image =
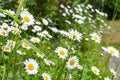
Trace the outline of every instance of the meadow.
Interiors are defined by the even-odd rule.
[[[78,4],[73,6],[60,4],[59,7],[58,11],[52,11],[54,12],[45,16],[45,17],[41,16],[37,17],[33,16],[31,12],[25,7],[24,8],[25,2],[25,0],[21,0],[17,10],[4,9],[0,8],[0,79],[3,80],[113,80],[113,79],[118,77],[118,73],[116,71],[113,67],[109,66],[109,62],[112,57],[116,58],[117,60],[120,56],[119,51],[116,47],[109,45],[107,40],[106,38],[106,42],[107,43],[103,42],[103,36],[104,32],[111,28],[110,27],[106,22],[107,14],[102,12],[97,9],[93,8],[93,6],[89,4]],[[104,35],[104,37],[109,37],[105,35]],[[57,15],[54,14],[57,13]]]

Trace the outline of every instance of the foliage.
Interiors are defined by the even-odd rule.
[[[41,1],[41,7],[40,11],[38,10],[37,9],[35,5],[40,6],[33,0],[31,0],[32,4],[27,3],[26,0],[21,0],[21,4],[20,2],[15,14],[15,12],[11,10],[6,10],[0,9],[1,14],[0,37],[0,43],[1,41],[0,47],[1,51],[0,58],[0,75],[1,73],[0,78],[3,80],[32,80],[36,79],[53,80],[79,80],[77,79],[84,80],[106,80],[107,78],[111,78],[111,80],[114,76],[116,77],[117,75],[114,69],[108,65],[110,57],[119,57],[119,51],[113,47],[102,47],[102,31],[107,24],[103,21],[108,16],[104,13],[103,13],[98,10],[93,8],[90,4],[80,4],[74,3],[74,5],[68,5],[68,3],[64,4],[57,3],[57,7],[55,3],[52,3],[55,5],[50,8],[51,7],[52,1],[48,0]],[[29,6],[29,10],[26,10],[27,6]],[[32,13],[37,16],[34,16],[29,12],[33,12]],[[103,54],[105,50],[106,54]],[[46,5],[44,4],[49,3]]]

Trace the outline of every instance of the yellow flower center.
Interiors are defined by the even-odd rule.
[[[24,19],[26,22],[30,22],[30,21],[29,17],[25,16],[24,15]]]
[[[96,36],[93,37],[95,38],[93,39],[98,40],[98,37]]]
[[[32,64],[28,64],[28,68],[29,70],[33,70],[34,69],[34,65]]]
[[[2,35],[5,35],[5,32],[1,32]]]
[[[15,33],[19,32],[19,29],[17,28],[12,29],[15,31],[13,32],[17,32]]]
[[[2,28],[7,31],[9,29],[6,27]]]
[[[38,40],[36,39],[34,39],[34,42],[38,42]]]
[[[24,43],[24,46],[26,47],[30,46],[26,43]]]
[[[110,54],[115,54],[114,50],[110,50]]]
[[[7,51],[11,49],[9,47],[5,47],[6,52]]]
[[[95,69],[92,71],[95,73],[97,73],[97,70]]]
[[[58,52],[62,55],[64,55],[66,53],[62,50],[61,50]]]
[[[70,65],[74,65],[75,64],[75,60],[74,59],[70,61]]]
[[[50,79],[46,76],[45,75],[44,80],[48,80]]]
[[[10,45],[14,45],[13,44],[12,40],[11,42],[9,42]]]

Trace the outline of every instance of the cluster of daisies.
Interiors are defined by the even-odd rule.
[[[77,26],[75,25],[76,29],[72,28],[68,29],[68,31],[62,30],[60,30],[55,27],[49,27],[52,26],[48,23],[53,23],[53,21],[51,19],[47,18],[41,18],[41,20],[40,22],[35,20],[34,16],[26,10],[21,10],[20,17],[22,24],[20,25],[14,22],[10,21],[1,21],[3,22],[0,26],[0,36],[4,38],[5,39],[4,42],[6,43],[1,43],[3,52],[7,53],[11,53],[14,48],[18,43],[16,40],[17,38],[13,39],[7,39],[11,37],[8,36],[14,36],[19,38],[18,39],[26,38],[33,44],[39,48],[41,41],[42,43],[44,39],[42,38],[45,38],[45,42],[47,40],[53,39],[54,35],[48,34],[50,33],[46,30],[41,29],[45,26],[46,27],[55,33],[59,33],[63,38],[64,35],[64,39],[70,39],[72,42],[75,41],[79,43],[83,40],[89,41],[89,40],[93,41],[98,44],[102,43],[101,42],[101,35],[103,27],[103,26],[107,26],[102,18],[97,16],[92,17],[94,16],[90,13],[95,13],[95,12],[101,16],[108,16],[104,13],[103,13],[96,9],[92,9],[94,8],[92,6],[88,4],[88,5],[81,4],[76,6],[77,7],[72,8],[69,6],[65,7],[65,6],[61,4],[60,7],[61,8],[60,12],[60,14],[61,12],[63,17],[67,17],[65,20],[65,21],[70,27],[72,24],[77,24]],[[64,62],[65,64],[62,65],[63,66],[69,70],[73,71],[75,69],[79,70],[77,71],[82,71],[84,68],[80,62],[80,60],[77,54],[70,54],[70,50],[71,49],[60,46],[58,47],[53,47],[56,49],[52,50],[55,52],[50,52],[49,50],[50,56],[51,56],[56,59],[53,55],[57,55],[57,58]],[[40,63],[36,60],[32,58],[28,58],[22,63],[25,65],[25,69],[28,74],[30,75],[34,75],[40,73]],[[57,68],[56,67],[57,62],[53,61],[47,57],[45,57],[49,55],[42,54],[36,51],[36,57],[40,57],[45,65],[45,66],[49,67],[52,66],[53,68]],[[16,50],[16,53],[20,54],[18,55],[23,55],[27,56],[27,51],[31,50],[32,46],[25,42],[22,42],[20,48]],[[113,47],[102,47],[102,48],[104,51],[112,56],[119,58],[119,51]],[[91,72],[100,78],[103,78],[102,75],[101,77],[100,69],[95,66],[91,66]],[[49,73],[49,71],[46,71],[41,74],[44,80],[52,80],[52,74]],[[117,73],[116,72],[113,68],[110,68],[110,71],[115,77]],[[15,15],[15,12],[11,10],[5,10],[8,12],[12,15]],[[0,13],[0,16],[4,18],[7,17],[6,14]],[[110,80],[110,77],[106,76],[107,77],[104,77],[104,80]],[[71,48],[72,52],[72,53],[76,53],[73,47]],[[72,80],[72,75],[70,72],[69,79],[70,80]],[[96,18],[94,20],[94,17],[98,17]],[[60,65],[59,67],[61,67],[61,65]],[[82,29],[84,30],[79,30]],[[45,46],[48,47],[50,46]],[[79,49],[78,47],[77,50]]]

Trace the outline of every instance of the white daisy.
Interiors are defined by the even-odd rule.
[[[51,78],[49,74],[47,73],[43,73],[42,75],[44,80],[51,80]]]
[[[24,24],[29,25],[33,25],[35,20],[34,19],[33,15],[27,11],[22,11],[24,12],[21,12],[20,16],[22,17]]]
[[[94,74],[98,76],[100,73],[100,71],[97,67],[93,66],[92,65],[91,70]]]
[[[22,30],[28,30],[28,26],[25,24],[24,23],[21,27]]]
[[[111,78],[108,77],[104,78],[104,80],[111,80],[109,79]]]
[[[37,74],[38,70],[39,67],[37,62],[33,59],[29,59],[23,62],[25,65],[26,72],[29,74]]]
[[[29,40],[34,43],[39,43],[40,41],[41,40],[37,37],[33,37]]]
[[[95,33],[91,33],[90,35],[91,37],[91,40],[93,40],[99,44],[101,42],[101,38],[98,34],[94,32]]]
[[[114,68],[110,68],[110,72],[115,76],[116,76],[116,71],[114,70],[112,69]]]
[[[68,50],[65,48],[61,47],[57,47],[55,51],[55,52],[59,54],[57,55],[61,58],[65,59],[66,58],[68,54]]]
[[[76,56],[69,58],[69,59],[67,63],[68,70],[69,69],[73,69],[78,66],[78,61],[79,63],[77,56]]]
[[[32,31],[35,32],[41,31],[43,29],[39,26],[35,25],[35,27],[34,25]]]
[[[12,40],[7,40],[7,45],[14,47],[16,42]]]
[[[0,35],[3,36],[8,36],[8,32],[6,32],[0,29]]]
[[[113,47],[108,47],[107,50],[107,52],[113,56],[118,57],[119,57],[119,51]]]
[[[41,57],[43,60],[43,57],[46,55],[39,53],[35,54],[38,56],[36,57]]]
[[[22,43],[22,47],[26,49],[30,49],[30,46],[26,43]]]
[[[44,25],[48,25],[48,21],[46,19],[42,18],[42,21]]]
[[[1,27],[0,25],[1,29],[2,30],[6,32],[10,32],[11,30],[10,26],[7,25],[9,24],[4,23],[4,25],[3,23]]]
[[[21,32],[19,28],[15,27],[12,27],[12,33],[17,34],[19,34]]]
[[[71,39],[81,41],[82,37],[82,34],[80,33],[76,30],[70,29],[72,30],[69,30],[68,38],[69,37]]]
[[[6,52],[11,52],[11,47],[7,45],[6,45],[2,47],[3,51]]]

